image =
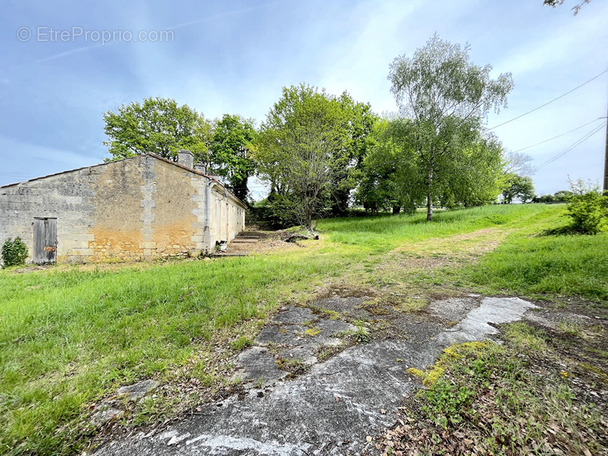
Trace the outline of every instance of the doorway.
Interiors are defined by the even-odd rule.
[[[41,264],[56,263],[57,255],[57,218],[34,218],[33,231],[33,261],[37,264]]]

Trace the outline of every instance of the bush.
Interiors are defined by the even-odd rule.
[[[271,195],[270,197],[254,204],[250,209],[251,220],[258,223],[264,223],[273,229],[282,229],[298,225],[298,221],[294,215],[293,204],[287,196],[277,195]]]
[[[13,242],[11,238],[7,239],[3,245],[2,250],[2,255],[3,267],[6,267],[25,264],[25,260],[28,255],[28,251],[27,247],[19,236]]]
[[[567,214],[572,220],[570,227],[573,231],[583,234],[596,234],[602,231],[608,230],[608,196],[604,196],[598,191],[591,191],[583,194],[578,194],[571,197],[567,210]]]

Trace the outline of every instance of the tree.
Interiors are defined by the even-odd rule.
[[[507,151],[505,154],[505,161],[504,170],[505,174],[517,174],[523,176],[531,175],[534,174],[535,170],[531,163],[533,159],[530,155],[519,152],[515,152]]]
[[[589,180],[586,181],[580,178],[576,180],[569,179],[570,188],[567,211],[566,215],[571,218],[571,222],[566,231],[583,234],[596,234],[603,231],[608,231],[608,195],[602,194],[599,185]]]
[[[255,165],[250,153],[251,145],[255,139],[257,133],[253,125],[253,120],[247,120],[237,115],[225,114],[222,119],[216,122],[210,143],[211,152],[209,158],[210,165],[214,172],[227,179],[227,184],[238,198],[245,201],[248,195],[248,179],[255,169]]]
[[[334,151],[331,163],[330,192],[331,215],[344,215],[348,208],[352,190],[357,186],[361,169],[363,165],[363,161],[369,150],[370,138],[375,124],[378,118],[372,111],[370,105],[354,101],[348,93],[344,92],[338,99],[344,116],[344,125],[345,143],[343,149]]]
[[[461,204],[467,207],[478,206],[495,202],[497,197],[504,186],[504,174],[503,170],[504,164],[502,147],[497,138],[491,135],[487,136],[481,135],[452,156],[453,160],[446,160],[445,168],[440,171],[440,176],[447,176],[444,180],[449,183],[442,188],[438,199],[442,206],[450,208]]]
[[[510,204],[514,198],[519,198],[523,203],[534,198],[534,185],[531,177],[527,176],[521,176],[514,174],[509,176],[507,183],[507,188],[502,193],[504,201],[508,204]]]
[[[555,202],[559,202],[563,203],[569,201],[573,194],[571,191],[567,190],[561,190],[554,193],[553,198]]]
[[[416,126],[412,120],[398,119],[380,121],[374,133],[374,142],[364,162],[363,178],[357,193],[358,201],[366,205],[374,204],[384,209],[392,208],[395,213],[402,207],[408,212],[412,212],[426,200],[425,162],[420,159],[420,155],[412,144],[411,138],[416,134]],[[434,164],[436,200],[447,208],[459,205],[474,206],[494,202],[501,189],[503,181],[503,161],[501,144],[492,136],[484,137],[480,135],[453,152],[448,160],[441,158]]]
[[[574,15],[577,15],[583,6],[584,5],[590,3],[591,0],[582,0],[582,1],[573,7],[572,10]],[[565,0],[544,0],[543,4],[549,6],[556,8],[555,7],[563,4]]]
[[[357,201],[373,211],[380,209],[387,210],[393,208],[395,213],[403,207],[406,212],[413,212],[422,201],[424,196],[421,192],[422,182],[415,158],[410,148],[404,146],[403,136],[408,127],[408,122],[401,119],[382,119],[375,126],[368,155],[364,158],[360,183],[356,193]]]
[[[159,98],[146,98],[142,104],[135,102],[120,107],[117,113],[109,111],[103,114],[105,125],[105,133],[110,140],[103,143],[108,147],[113,160],[121,159],[140,154],[153,153],[174,161],[177,161],[177,152],[181,149],[187,149],[195,155],[195,161],[208,162],[208,144],[211,134],[211,124],[200,114],[186,105],[178,106],[174,100]]]
[[[290,211],[301,226],[313,233],[312,218],[322,212],[324,204],[330,193],[330,184],[334,163],[342,158],[340,152],[346,149],[348,138],[344,112],[340,100],[308,85],[302,84],[283,89],[282,97],[271,109],[261,127],[255,151],[255,157],[260,173],[271,185],[271,194],[269,200],[278,199],[284,209]]]
[[[427,220],[432,220],[432,209],[442,190],[449,188],[453,175],[454,165],[463,151],[479,140],[489,110],[493,108],[498,112],[499,108],[506,105],[506,97],[513,86],[511,74],[502,74],[495,80],[490,79],[491,66],[479,67],[469,61],[469,46],[454,45],[442,40],[435,34],[423,48],[417,50],[411,59],[405,56],[396,57],[390,66],[389,78],[401,115],[409,119],[407,133],[403,138],[406,145],[415,155],[419,168],[424,174],[423,184],[427,208]]]
[[[583,194],[575,194],[570,198],[566,215],[571,218],[570,228],[575,232],[583,234],[597,234],[600,232],[608,230],[608,196],[602,194],[599,190],[592,190]]]

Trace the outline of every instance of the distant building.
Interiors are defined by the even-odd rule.
[[[244,228],[246,206],[218,181],[194,169],[193,156],[189,151],[180,151],[177,163],[149,154],[68,171],[0,187],[0,246],[6,239],[20,237],[28,247],[30,262],[38,263],[103,261],[112,259],[125,260],[142,260],[172,256],[193,256],[212,251],[218,241],[230,241]]]

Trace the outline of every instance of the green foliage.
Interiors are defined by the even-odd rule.
[[[415,137],[418,131],[413,122],[401,119],[383,120],[377,123],[367,157],[363,161],[361,182],[356,194],[356,200],[366,208],[389,210],[393,208],[404,208],[405,212],[412,213],[422,204],[427,196],[426,165],[415,145]],[[466,144],[462,144],[448,156],[436,157],[433,162],[434,188],[436,192],[435,201],[446,207],[451,208],[461,205],[468,207],[482,205],[495,201],[499,189],[503,164],[500,145],[492,138],[483,138],[479,136]]]
[[[586,234],[597,234],[600,232],[608,230],[608,196],[602,194],[598,191],[591,191],[583,194],[576,194],[570,198],[567,210],[567,214],[571,219],[570,228],[577,233]]]
[[[349,169],[365,149],[365,138],[373,120],[368,106],[357,104],[346,94],[336,98],[307,84],[283,88],[282,98],[274,104],[261,127],[260,135],[255,148],[255,158],[261,176],[271,184],[271,195],[268,199],[271,203],[275,195],[279,197],[284,218],[294,218],[306,229],[313,231],[312,218],[319,216],[329,204],[333,193],[337,205],[335,210],[344,210],[346,203],[344,197],[355,184],[349,178]]]
[[[563,337],[552,332],[550,336],[524,323],[515,323],[504,328],[504,345],[492,343],[449,347],[455,356],[442,355],[440,362],[446,368],[442,377],[427,389],[420,390],[406,408],[407,423],[388,432],[390,445],[403,454],[504,454],[591,454],[605,447],[601,406],[596,408],[588,393],[600,386],[589,387],[590,377],[577,374],[577,381],[571,382],[567,370],[576,369],[572,357],[572,336]],[[588,343],[580,338],[576,341],[589,348]],[[598,362],[606,361],[599,355]]]
[[[602,369],[585,372],[582,361],[591,358],[599,366],[605,365],[606,353],[596,349],[606,337],[603,330],[592,335],[588,332],[582,337],[551,330],[548,334],[527,323],[517,322],[501,328],[503,344],[488,343],[475,347],[454,346],[458,357],[440,358],[446,368],[444,377],[431,390],[419,392],[407,412],[409,425],[388,434],[392,437],[394,448],[408,454],[414,449],[422,454],[490,454],[494,455],[545,454],[593,454],[605,448],[605,424],[602,419],[602,402],[596,392],[601,389]],[[462,407],[455,406],[457,392],[464,388],[472,393]],[[396,442],[395,435],[400,435],[400,441]],[[572,380],[569,373],[576,373]]]
[[[439,196],[439,201],[443,207],[452,208],[461,205],[467,207],[479,206],[495,202],[502,184],[503,174],[502,147],[495,137],[490,136],[486,137],[480,136],[459,151],[453,154],[452,159],[446,162],[439,170],[438,176],[443,182]]]
[[[493,107],[497,110],[506,103],[506,97],[513,85],[510,74],[502,74],[495,80],[490,79],[491,66],[479,67],[469,61],[468,46],[463,49],[458,45],[453,45],[434,35],[423,48],[417,50],[412,58],[401,56],[396,58],[390,66],[389,79],[402,116],[412,120],[400,121],[403,127],[396,138],[411,156],[420,176],[421,184],[416,196],[422,193],[427,203],[427,219],[432,221],[432,207],[443,194],[447,203],[455,204],[469,190],[486,181],[486,175],[494,176],[497,156],[487,164],[476,155],[478,151],[491,151],[491,155],[497,155],[500,147],[493,145],[489,149],[484,141],[496,143],[494,139],[482,137],[483,125],[488,112]],[[475,199],[482,201],[488,198],[484,195]]]
[[[426,403],[420,409],[437,424],[445,428],[449,425],[455,425],[463,421],[463,415],[470,413],[469,408],[474,396],[473,392],[465,386],[459,386],[440,378],[429,390],[423,390],[420,395],[424,397]]]
[[[252,120],[247,120],[237,115],[225,114],[221,120],[217,121],[211,138],[210,147],[212,152],[209,159],[211,168],[213,172],[227,179],[228,185],[236,196],[245,202],[249,193],[247,183],[249,178],[255,170],[255,164],[250,155],[251,144],[255,139],[257,134]]]
[[[365,325],[365,321],[357,320],[353,323],[355,323],[355,328],[353,335],[357,343],[367,343],[371,340],[369,332]]]
[[[348,93],[344,92],[338,99],[345,117],[345,126],[346,144],[344,150],[336,151],[333,155],[331,165],[330,190],[330,198],[329,209],[332,215],[343,215],[347,213],[351,193],[359,184],[364,158],[367,156],[372,139],[371,138],[374,126],[378,119],[371,109],[370,105],[354,101]]]
[[[185,148],[195,154],[195,160],[208,164],[209,160],[209,151],[207,146],[211,133],[211,124],[200,114],[186,105],[180,106],[173,99],[153,98],[147,98],[141,104],[136,102],[121,106],[116,113],[109,111],[103,114],[105,125],[105,133],[110,140],[103,143],[109,147],[109,152],[113,160],[120,159],[147,153],[154,153],[162,157],[176,161],[178,151]]]
[[[298,225],[298,220],[295,216],[292,209],[294,205],[289,195],[283,195],[271,193],[269,197],[253,204],[249,209],[253,219],[257,222],[261,222],[273,229],[283,229]]]
[[[553,194],[547,194],[539,196],[535,196],[532,200],[533,203],[548,203],[546,204],[555,203],[565,203],[569,201],[574,194],[572,191],[564,190],[560,190]]]
[[[20,237],[17,237],[13,240],[10,238],[5,241],[2,247],[2,257],[3,267],[7,267],[26,264],[24,263],[28,255],[28,251],[27,247]]]
[[[528,200],[532,200],[534,197],[534,185],[531,177],[527,176],[521,176],[516,174],[512,174],[507,177],[506,187],[502,193],[504,201],[509,204],[516,198],[520,199],[522,203],[526,203]]]
[[[360,183],[356,193],[357,202],[373,212],[380,210],[389,210],[395,206],[403,207],[406,212],[412,213],[421,202],[423,197],[418,190],[421,185],[421,177],[416,166],[413,154],[396,139],[403,127],[403,120],[390,121],[382,118],[376,125],[371,136],[369,152],[363,161]]]
[[[236,339],[231,342],[230,341],[230,346],[233,350],[237,351],[241,351],[248,347],[252,345],[252,343],[251,339],[245,336],[241,336]]]
[[[553,196],[553,202],[557,202],[562,203],[568,202],[573,195],[573,191],[564,190],[560,190],[562,191],[557,191]]]

